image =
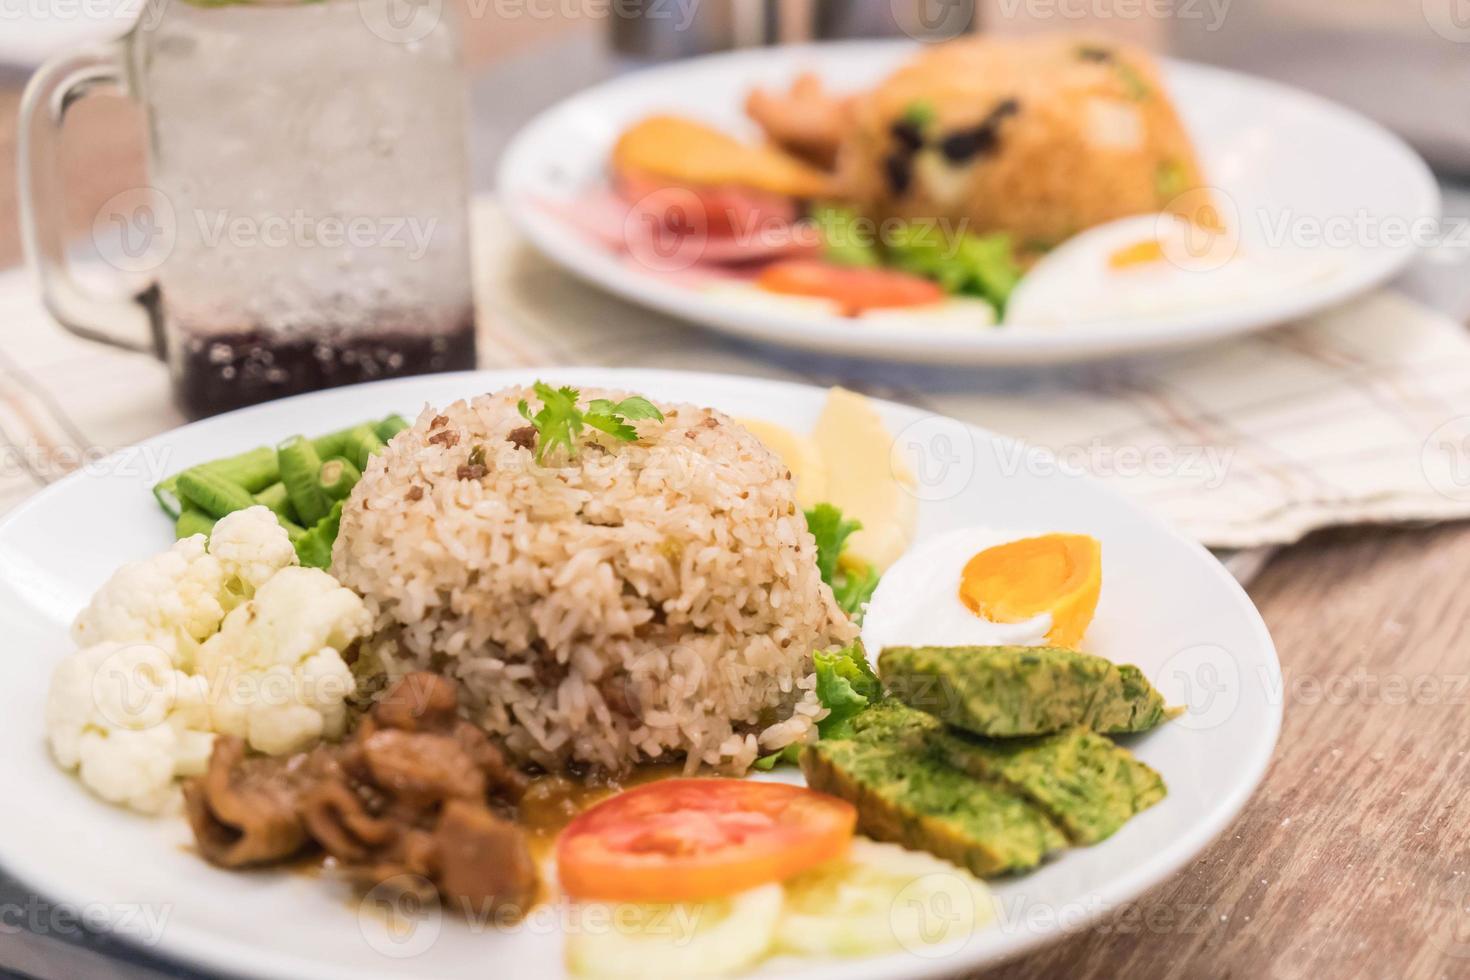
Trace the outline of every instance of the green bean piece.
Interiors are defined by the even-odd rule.
[[[237,456],[205,463],[193,468],[211,473],[240,486],[250,493],[259,492],[279,480],[279,475],[275,452],[269,447],[263,446]]]
[[[279,480],[275,451],[267,447],[260,447],[239,455],[200,464],[190,469],[211,473],[240,486],[248,493],[257,493]],[[174,518],[179,517],[188,503],[179,496],[179,481],[181,474],[174,474],[154,486],[153,492],[164,511]]]
[[[353,428],[347,437],[347,444],[342,455],[356,465],[360,471],[365,471],[371,457],[382,451],[384,445],[372,425],[364,424]]]
[[[210,536],[217,520],[203,511],[191,506],[185,506],[175,522],[176,539],[182,539],[198,534]]]
[[[343,455],[347,442],[347,438],[355,426],[346,428],[312,439],[312,443],[318,454],[322,459]]]
[[[296,515],[305,526],[313,525],[328,513],[331,503],[318,483],[322,462],[312,443],[303,436],[295,436],[281,443],[278,448],[279,466],[283,482]]]
[[[394,413],[375,426],[375,431],[381,441],[385,444],[389,442],[400,432],[411,427],[412,423],[400,415]]]
[[[221,518],[231,513],[254,506],[255,502],[250,493],[241,486],[211,471],[197,468],[180,473],[178,480],[178,490],[184,501],[217,518]]]
[[[152,492],[163,511],[173,520],[181,517],[185,507],[177,492],[177,473],[154,485]]]
[[[234,456],[211,461],[192,467],[192,471],[208,473],[234,483],[250,494],[265,494],[268,490],[273,500],[275,492],[271,488],[282,480],[278,450],[264,446]],[[321,459],[341,456],[356,460],[362,447],[348,452],[348,437],[365,426],[361,425],[332,432],[309,441]],[[170,518],[177,520],[189,506],[189,501],[181,494],[179,484],[182,472],[168,477],[151,489],[160,506]],[[386,441],[411,424],[400,416],[392,415],[380,422],[365,424],[377,439],[377,444],[369,444],[367,456],[377,452]],[[281,514],[277,516],[294,518],[295,514]]]
[[[286,486],[283,482],[278,482],[254,495],[254,499],[257,504],[268,508],[279,518],[287,521],[294,520],[296,516],[291,504]]]
[[[361,473],[357,466],[344,457],[335,457],[326,461],[322,466],[318,482],[328,498],[334,501],[344,499],[349,496],[353,488],[361,478]]]

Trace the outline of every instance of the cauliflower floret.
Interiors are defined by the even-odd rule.
[[[213,692],[211,726],[218,733],[242,736],[252,748],[275,756],[302,750],[320,738],[339,738],[344,732],[347,718],[346,699],[355,691],[355,681],[341,654],[371,628],[371,616],[361,598],[320,569],[292,567],[280,570],[260,587],[254,598],[228,613],[219,632],[201,647],[197,667]]]
[[[204,536],[198,535],[178,541],[167,551],[141,561],[125,564],[105,583],[73,623],[72,637],[80,647],[90,647],[104,642],[150,644],[166,652],[174,665],[185,666],[191,661],[198,644],[216,632],[226,612],[226,573],[219,559],[207,553]]]
[[[200,534],[178,541],[166,552],[122,566],[102,587],[72,625],[72,638],[83,647],[105,642],[153,644],[167,652],[176,667],[190,667],[200,643],[217,632],[226,614],[255,593],[277,570],[297,564],[297,556],[286,532],[270,509],[259,505],[221,518],[208,541]]]
[[[45,708],[46,732],[54,757],[65,770],[77,770],[83,783],[103,799],[147,813],[160,813],[175,799],[175,777],[201,774],[205,770],[214,735],[208,729],[209,715],[204,680],[176,670],[168,653],[152,644],[104,642],[81,650],[62,660],[54,670]]]
[[[273,512],[263,506],[256,506],[227,515],[216,524],[209,538],[209,553],[219,561],[224,571],[228,591],[244,600],[254,596],[257,589],[281,569],[298,564],[298,557],[287,533]]]

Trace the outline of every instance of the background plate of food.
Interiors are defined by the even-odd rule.
[[[575,274],[626,299],[703,325],[765,342],[865,357],[936,363],[1020,363],[1074,360],[1197,343],[1274,325],[1346,300],[1402,269],[1439,214],[1438,189],[1424,163],[1399,139],[1358,115],[1314,96],[1247,76],[1150,56],[1125,46],[1066,37],[1029,40],[968,40],[927,48],[893,41],[763,49],[713,56],[630,75],[569,98],[523,129],[504,156],[498,186],[519,228],[540,251]]]
[[[1208,553],[1094,483],[1013,442],[909,407],[784,383],[672,372],[558,369],[552,377],[495,371],[388,382],[304,396],[190,425],[109,458],[39,494],[0,524],[0,603],[12,656],[0,724],[10,796],[0,814],[0,862],[42,894],[97,912],[88,921],[210,970],[261,976],[485,976],[681,976],[762,972],[841,978],[948,974],[1009,958],[1118,908],[1190,861],[1225,828],[1262,778],[1279,730],[1281,673],[1268,633],[1244,592]]]

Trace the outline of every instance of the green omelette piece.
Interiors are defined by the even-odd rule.
[[[1158,773],[1111,740],[1082,727],[1051,735],[1000,740],[972,736],[947,727],[934,717],[890,699],[858,715],[852,722],[855,741],[896,746],[912,751],[930,750],[940,761],[975,778],[996,783],[1040,808],[1076,844],[1092,844],[1109,837],[1132,817],[1165,797],[1167,788]]]
[[[1117,665],[1099,656],[1054,647],[1005,646],[1001,647],[888,647],[880,653],[879,672],[891,693],[908,705],[972,733],[993,738],[1049,734],[1080,726],[1108,734],[1147,731],[1173,716],[1158,693],[1136,667]]]
[[[1167,789],[1158,773],[1106,737],[1084,728],[1075,728],[1056,734],[1005,740],[988,739],[956,733],[936,734],[931,743],[941,759],[971,776],[995,780],[1040,807],[1065,832],[1072,843],[1086,845],[1106,839],[1138,813],[1164,798]]]
[[[852,802],[859,812],[859,830],[876,840],[892,842],[934,854],[986,877],[1035,867],[1049,854],[1066,846],[1066,837],[1040,809],[996,784],[974,779],[943,763],[930,753],[899,745],[863,742],[853,739],[824,739],[804,750],[800,761],[809,786]]]

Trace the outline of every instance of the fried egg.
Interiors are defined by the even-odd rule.
[[[1275,248],[1240,241],[1232,232],[1207,230],[1162,215],[1144,215],[1106,223],[1075,236],[1043,256],[1027,273],[1009,299],[1004,323],[1016,326],[1053,326],[1178,315],[1269,300],[1334,274],[1341,262],[1322,250]]]

